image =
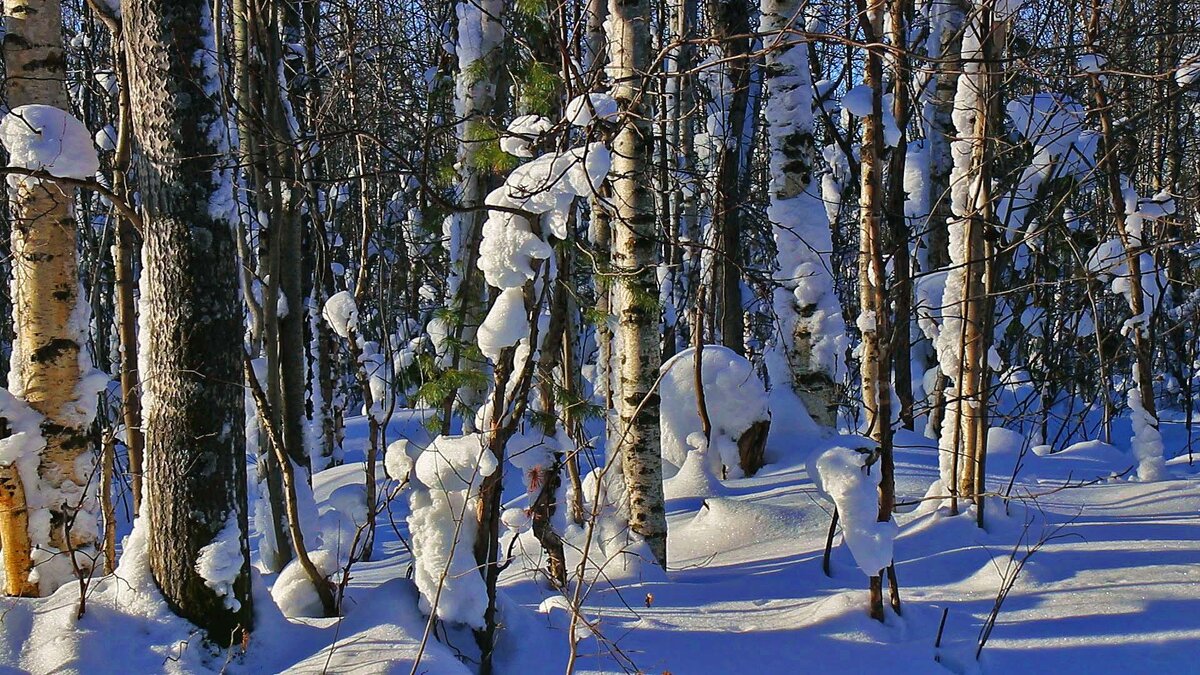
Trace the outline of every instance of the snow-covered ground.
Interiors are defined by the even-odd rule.
[[[881,624],[866,616],[866,578],[838,536],[829,578],[820,565],[831,509],[808,477],[808,457],[832,444],[853,447],[854,438],[773,437],[766,466],[757,476],[718,483],[687,467],[669,482],[671,570],[665,575],[648,565],[612,571],[586,592],[582,612],[595,629],[579,640],[577,672],[768,673],[817,672],[891,672],[914,673],[1196,672],[1195,645],[1200,642],[1200,464],[1190,468],[1184,456],[1168,464],[1169,480],[1140,484],[1125,473],[1137,460],[1127,451],[1097,442],[1080,443],[1052,455],[1025,452],[1007,504],[991,498],[984,530],[977,529],[970,513],[949,518],[936,500],[921,501],[938,475],[935,443],[905,431],[897,436],[897,482],[902,511],[894,551],[904,610]],[[80,590],[72,585],[43,600],[0,599],[0,672],[140,673],[145,672],[411,672],[426,628],[408,572],[411,560],[405,548],[407,499],[396,498],[382,515],[374,561],[354,567],[343,619],[286,620],[270,600],[271,575],[256,576],[256,629],[242,658],[207,652],[186,624],[172,617],[155,593],[134,541],[117,575],[91,582],[84,617],[76,620]],[[560,673],[566,671],[569,617],[561,610],[538,611],[554,593],[536,572],[539,545],[527,532],[513,546],[518,559],[502,576],[504,633],[497,665],[500,673]],[[454,654],[472,648],[470,633],[439,631],[427,641],[417,673],[471,672]],[[314,494],[324,510],[336,488],[361,480],[361,420],[350,421],[348,464],[317,474]],[[1005,492],[1023,443],[1015,432],[992,431],[988,486]],[[1008,573],[1039,541],[1044,543],[1025,563],[1002,606],[979,663],[974,656],[980,632]],[[405,436],[422,445],[429,439],[416,414],[392,424],[389,439]],[[1180,425],[1163,424],[1169,455],[1183,446]],[[944,610],[947,617],[939,649],[934,645]],[[579,532],[567,536],[568,548],[582,543]],[[524,493],[514,474],[512,494]],[[579,556],[567,555],[572,570]]]

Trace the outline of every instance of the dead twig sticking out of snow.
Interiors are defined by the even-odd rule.
[[[1014,587],[1021,572],[1030,559],[1049,542],[1071,536],[1083,537],[1077,533],[1062,531],[1067,527],[1074,523],[1078,515],[1070,519],[1049,529],[1044,529],[1037,541],[1027,546],[1021,551],[1023,545],[1028,539],[1032,518],[1026,520],[1021,533],[1008,558],[1005,568],[1001,570],[1002,580],[991,610],[980,631],[974,656],[977,662],[994,628],[1003,604]],[[939,628],[939,642],[941,632]]]

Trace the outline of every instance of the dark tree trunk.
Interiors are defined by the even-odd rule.
[[[210,639],[221,646],[238,642],[251,625],[241,354],[244,325],[237,281],[235,237],[226,200],[233,197],[223,160],[228,157],[215,63],[211,7],[205,0],[124,0],[122,7],[131,61],[140,65],[131,71],[130,90],[135,133],[140,142],[139,170],[145,222],[142,328],[145,351],[146,512],[152,574],[172,610],[206,630]],[[232,597],[218,595],[195,570],[199,552],[217,538],[228,523],[235,528],[244,566],[232,585]]]

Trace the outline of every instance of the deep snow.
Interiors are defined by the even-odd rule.
[[[809,456],[835,446],[857,447],[857,437],[772,437],[767,466],[755,477],[671,488],[668,574],[647,565],[611,566],[584,594],[583,616],[595,630],[580,630],[578,671],[704,673],[877,672],[923,673],[1194,672],[1194,648],[1200,635],[1200,467],[1189,467],[1185,456],[1168,463],[1169,480],[1147,483],[1116,477],[1137,463],[1130,451],[1089,440],[1049,454],[1013,431],[993,430],[989,486],[1003,492],[1019,459],[1022,466],[1010,492],[1023,498],[989,501],[986,530],[976,529],[971,513],[949,518],[938,500],[921,501],[938,475],[935,443],[904,430],[897,435],[899,513],[895,553],[904,611],[880,624],[866,616],[866,578],[839,537],[832,556],[832,578],[820,570],[830,506],[806,474]],[[208,652],[190,628],[165,610],[134,545],[116,576],[93,581],[84,618],[75,621],[79,588],[69,585],[44,600],[0,599],[0,672],[310,672],[409,673],[426,627],[414,584],[406,578],[411,560],[396,532],[406,536],[407,499],[399,496],[382,512],[375,561],[354,567],[343,619],[285,619],[267,591],[277,577],[255,573],[257,628],[243,657]],[[504,573],[499,673],[564,673],[570,617],[535,570],[540,547],[527,531],[513,546],[520,559]],[[326,512],[338,489],[361,481],[364,420],[357,417],[348,426],[347,464],[316,474],[314,490],[319,508]],[[1033,555],[1018,576],[978,665],[974,659],[975,644],[1018,541],[1018,558],[1041,537],[1055,536]],[[454,648],[469,649],[470,633],[452,630],[428,641],[417,673],[470,673],[454,656]],[[420,413],[401,413],[389,428],[388,441],[403,437],[422,446],[429,441]],[[1166,422],[1163,432],[1169,455],[1183,448],[1182,425]],[[508,493],[525,499],[520,475],[507,473]],[[949,610],[940,650],[933,647],[943,610]],[[1128,421],[1115,431],[1122,448],[1128,448]],[[582,542],[577,530],[567,534],[568,550]],[[382,494],[390,494],[395,482],[381,478]],[[1055,488],[1099,479],[1095,484],[1067,489]],[[684,471],[672,481],[697,479]],[[568,553],[570,570],[579,557]]]

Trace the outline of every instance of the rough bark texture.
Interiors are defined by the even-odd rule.
[[[241,365],[243,324],[236,277],[234,229],[229,221],[229,173],[220,166],[226,155],[223,112],[219,106],[210,5],[206,0],[124,0],[122,7],[131,60],[140,65],[132,73],[130,88],[134,127],[141,149],[139,167],[146,224],[142,302],[143,366],[147,472],[146,511],[152,574],[172,610],[207,630],[209,638],[222,646],[238,641],[251,624]],[[242,572],[235,581],[232,598],[218,596],[195,570],[197,555],[229,522],[236,522],[243,559]]]
[[[13,199],[12,239],[16,336],[8,388],[44,417],[42,433],[46,441],[39,468],[40,486],[24,485],[26,496],[38,495],[39,507],[51,510],[49,541],[5,540],[6,558],[13,566],[9,575],[27,576],[33,565],[25,550],[49,545],[51,549],[35,555],[48,558],[73,546],[90,556],[97,544],[94,526],[72,527],[68,541],[66,525],[98,518],[94,484],[89,494],[88,485],[95,472],[78,461],[86,457],[86,465],[95,467],[96,453],[87,435],[91,420],[80,414],[81,353],[87,330],[71,321],[77,310],[79,282],[72,189],[28,180],[19,186]],[[6,31],[4,42],[7,105],[13,108],[31,103],[71,110],[64,85],[66,65],[62,42],[60,1],[56,0],[4,0]],[[2,526],[9,535],[20,537],[18,522]],[[55,590],[43,581],[42,593]],[[21,508],[10,512],[19,520]]]
[[[659,418],[659,396],[655,386],[661,364],[658,321],[654,200],[649,169],[651,129],[640,98],[643,74],[648,71],[650,54],[649,1],[611,0],[609,58],[614,81],[613,95],[620,108],[620,128],[613,142],[612,179],[614,214],[612,225],[612,264],[618,276],[613,295],[613,308],[617,318],[617,337],[620,347],[615,404],[619,421],[615,438],[609,437],[610,447],[620,454],[628,493],[630,528],[644,538],[660,565],[665,567],[667,527],[663,494]]]
[[[725,137],[718,139],[714,170],[717,182],[713,191],[712,220],[716,251],[714,291],[718,301],[715,307],[720,328],[721,344],[741,355],[745,353],[744,319],[741,290],[743,258],[741,209],[749,199],[741,190],[747,152],[744,131],[749,93],[750,66],[748,55],[750,50],[749,3],[745,0],[708,0],[707,7],[712,27],[712,38],[719,44],[724,61],[717,69],[722,76],[721,81],[733,90],[714,94],[722,94],[720,108],[712,113],[724,117]]]

